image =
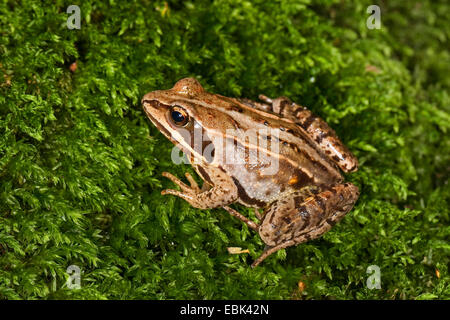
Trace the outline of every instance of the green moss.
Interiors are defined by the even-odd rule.
[[[190,299],[194,298],[251,299],[353,299],[449,299],[449,223],[450,103],[449,6],[446,1],[390,2],[381,7],[382,29],[366,29],[368,1],[307,1],[198,1],[184,2],[142,1],[99,3],[83,0],[81,30],[68,30],[66,24],[68,2],[43,5],[38,1],[2,1],[0,10],[0,299],[92,299]],[[171,144],[148,121],[138,101],[147,91],[170,88],[176,80],[193,75],[210,91],[230,96],[256,97],[260,92],[273,97],[284,95],[307,106],[327,121],[361,161],[360,171],[347,177],[361,188],[361,196],[354,210],[324,237],[277,253],[253,271],[249,265],[265,247],[258,235],[220,209],[197,211],[179,198],[159,195],[162,188],[174,186],[160,175],[167,170],[180,176],[191,167],[173,164],[170,159]],[[65,286],[68,265],[79,265],[82,271],[82,289],[72,291]],[[381,290],[368,290],[366,267],[377,264],[381,271]],[[232,245],[249,249],[251,254],[229,255],[226,248]],[[69,66],[76,61],[77,70],[71,73]],[[251,211],[239,206],[240,211],[252,216]],[[303,292],[298,291],[299,280],[305,285]]]

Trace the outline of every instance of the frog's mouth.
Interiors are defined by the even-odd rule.
[[[154,105],[159,103],[159,102],[155,100],[144,100],[142,101],[143,105],[143,108],[147,116],[156,127],[169,139],[174,143],[174,139],[171,137],[171,133],[154,117],[149,110],[150,108],[145,105],[148,104],[153,108],[158,108]]]

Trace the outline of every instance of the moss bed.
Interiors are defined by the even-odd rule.
[[[103,3],[81,1],[81,29],[67,29],[68,1],[4,1],[0,2],[0,299],[450,299],[449,281],[450,129],[449,1],[285,1],[111,1]],[[229,96],[256,99],[259,93],[272,97],[285,95],[306,106],[329,123],[360,161],[360,170],[346,178],[360,187],[361,195],[354,209],[324,237],[277,253],[253,270],[249,265],[265,248],[258,235],[222,209],[196,210],[177,197],[160,195],[161,190],[174,185],[160,175],[165,170],[180,176],[186,171],[193,172],[189,165],[175,165],[170,158],[172,144],[147,120],[139,101],[150,90],[170,88],[179,78],[195,76],[207,90]],[[381,29],[368,29],[366,8],[373,3],[381,7]],[[69,289],[66,284],[70,264],[81,268],[81,289]],[[367,288],[368,266],[380,266],[381,290]],[[250,254],[230,255],[226,247],[248,248]],[[236,205],[241,212],[253,218],[252,210]]]

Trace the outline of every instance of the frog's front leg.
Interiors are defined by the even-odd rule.
[[[238,198],[237,190],[234,184],[223,184],[215,186],[207,190],[202,191],[198,186],[194,179],[187,172],[186,176],[191,185],[190,187],[173,175],[167,172],[163,172],[163,176],[169,179],[180,187],[181,191],[170,189],[162,190],[161,195],[171,194],[179,197],[190,203],[193,207],[201,209],[207,209],[221,207],[225,206],[234,202]]]
[[[164,195],[169,194],[177,196],[189,202],[194,207],[204,209],[222,207],[233,216],[244,222],[251,228],[258,231],[259,225],[244,216],[235,210],[227,206],[227,205],[236,201],[238,195],[236,187],[232,181],[229,181],[221,180],[222,183],[217,186],[211,186],[210,184],[204,183],[202,189],[200,189],[194,179],[189,173],[185,173],[185,175],[190,184],[190,187],[173,175],[167,172],[163,172],[163,176],[169,179],[180,187],[181,191],[170,189],[163,190],[160,194]],[[217,177],[218,178],[226,179],[226,176],[223,177]]]
[[[333,186],[313,196],[305,198],[301,196],[301,192],[297,191],[274,203],[267,211],[259,229],[259,233],[262,239],[268,246],[263,253],[251,266],[254,267],[261,263],[267,257],[278,250],[317,238],[329,230],[350,211],[359,196],[359,192],[357,187],[350,183],[345,183]]]

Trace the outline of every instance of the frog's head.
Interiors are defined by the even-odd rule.
[[[198,81],[192,78],[186,78],[178,81],[170,90],[159,90],[147,93],[142,100],[143,107],[148,117],[152,122],[169,140],[186,153],[192,155],[198,159],[206,160],[210,162],[211,158],[205,157],[205,148],[210,145],[212,136],[223,136],[220,134],[231,122],[224,118],[227,116],[221,112],[217,105],[223,103],[221,99],[218,95],[211,94],[205,91]]]
[[[190,117],[189,110],[191,107],[189,101],[195,97],[200,95],[204,92],[203,88],[198,81],[192,78],[185,78],[177,82],[172,89],[166,90],[159,90],[150,92],[145,95],[142,100],[142,103],[144,110],[149,118],[161,132],[170,138],[170,137],[174,131],[178,131],[182,128],[188,128],[192,123],[193,118]]]

